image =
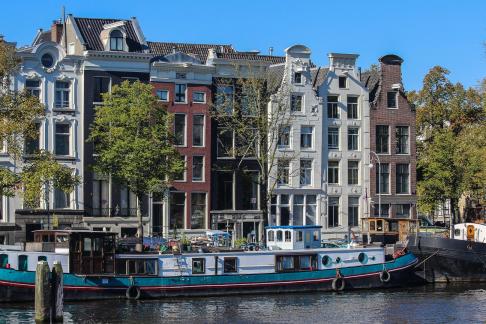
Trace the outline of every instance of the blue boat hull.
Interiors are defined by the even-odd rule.
[[[83,276],[72,274],[64,274],[64,292],[65,300],[70,301],[101,299],[127,298],[127,294],[134,298],[154,298],[196,296],[214,296],[218,295],[290,292],[317,291],[331,291],[335,290],[336,269],[280,273],[241,275],[232,275],[157,277],[99,276]],[[409,253],[392,261],[382,264],[357,266],[340,269],[340,275],[344,282],[343,290],[398,287],[409,284],[414,280],[413,269],[418,260],[413,254]],[[34,292],[35,272],[0,269],[0,302],[11,302],[34,301]],[[389,281],[385,282],[379,277],[385,268],[390,274]]]

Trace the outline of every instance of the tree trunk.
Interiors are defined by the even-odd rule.
[[[137,214],[137,222],[138,220],[137,229],[137,233],[138,241],[135,248],[136,252],[143,252],[143,226],[142,219],[141,204],[141,200],[139,195],[136,196]]]

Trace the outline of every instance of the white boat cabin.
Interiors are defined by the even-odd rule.
[[[482,223],[483,224],[473,223],[463,223],[454,225],[453,238],[459,240],[464,240],[485,243],[486,241],[486,224]]]
[[[289,250],[310,249],[321,248],[321,230],[322,226],[266,226],[267,247],[271,250]]]

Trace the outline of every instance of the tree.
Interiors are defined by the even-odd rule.
[[[110,176],[119,183],[124,185],[136,195],[137,201],[138,236],[140,240],[136,247],[137,251],[142,251],[143,228],[140,202],[144,194],[165,192],[174,176],[184,170],[184,162],[173,145],[173,140],[171,132],[172,119],[165,107],[161,106],[152,92],[152,86],[138,81],[133,83],[127,81],[113,87],[111,93],[103,94],[103,104],[96,109],[94,122],[91,128],[91,134],[88,140],[94,143],[97,157],[93,166],[95,172]]]
[[[290,91],[288,85],[282,82],[282,75],[268,70],[254,70],[249,67],[245,69],[246,73],[239,73],[236,78],[222,81],[234,87],[234,92],[228,93],[221,91],[217,92],[214,103],[211,107],[211,117],[216,122],[218,130],[218,150],[224,149],[227,156],[233,157],[236,161],[236,169],[244,177],[246,171],[242,162],[246,159],[251,159],[257,162],[260,172],[257,181],[260,186],[263,198],[261,206],[266,222],[270,222],[268,212],[268,207],[271,201],[277,182],[274,172],[277,168],[278,162],[284,160],[292,161],[296,156],[296,152],[289,151],[278,152],[278,142],[288,135],[286,127],[292,124],[293,116],[290,112]],[[224,146],[219,139],[223,132],[232,132],[235,138],[234,145]]]
[[[430,70],[424,79],[422,88],[419,92],[410,94],[409,99],[417,106],[417,154],[418,158],[417,171],[419,175],[417,184],[419,209],[431,214],[439,204],[450,200],[453,219],[457,219],[457,212],[458,200],[464,192],[470,190],[473,183],[472,177],[478,175],[479,166],[475,163],[469,163],[478,159],[477,145],[482,145],[477,141],[472,141],[470,133],[481,132],[480,124],[484,122],[486,116],[483,107],[484,93],[474,88],[465,89],[461,84],[452,84],[447,77],[449,71],[441,67],[437,66]]]
[[[60,164],[47,152],[35,152],[27,162],[23,158],[25,141],[39,136],[35,122],[45,117],[44,107],[37,98],[26,91],[12,91],[10,85],[10,79],[17,71],[20,61],[16,55],[14,46],[0,40],[0,78],[2,82],[0,86],[0,145],[7,144],[6,150],[11,160],[17,168],[11,170],[5,166],[0,166],[0,197],[4,195],[10,197],[14,196],[16,191],[23,187],[24,193],[25,205],[37,207],[42,195],[46,200],[52,185],[66,192],[71,192],[74,186],[79,183],[79,178],[72,174],[69,168]],[[49,208],[48,200],[46,207]]]

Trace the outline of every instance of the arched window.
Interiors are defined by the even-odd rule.
[[[122,32],[118,30],[115,30],[110,33],[110,50],[113,51],[123,51],[123,36]]]

